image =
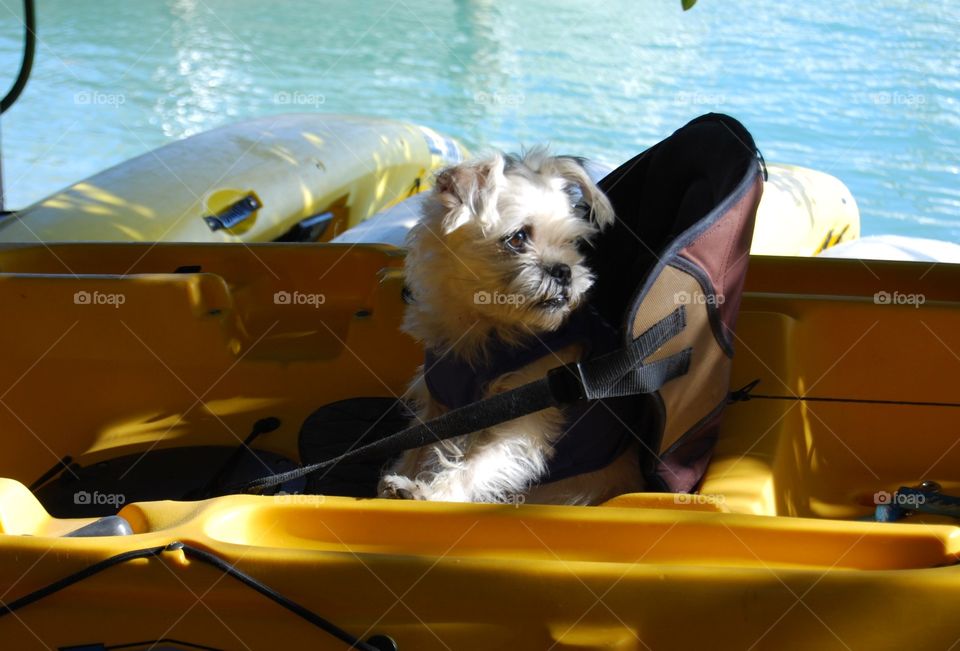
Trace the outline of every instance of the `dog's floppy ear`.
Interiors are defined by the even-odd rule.
[[[614,209],[605,195],[591,179],[584,166],[584,160],[580,158],[571,156],[557,156],[551,160],[553,169],[548,171],[577,187],[583,200],[590,208],[589,217],[598,225],[601,230],[613,223],[615,218]]]
[[[444,234],[449,234],[473,220],[477,220],[482,227],[490,226],[497,217],[496,202],[503,178],[504,161],[501,155],[495,154],[491,156],[450,167],[441,171],[436,177],[434,191],[446,210],[442,223]]]

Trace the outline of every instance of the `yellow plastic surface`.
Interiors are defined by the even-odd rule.
[[[385,119],[316,114],[287,114],[246,121],[211,130],[148,152],[71,186],[0,221],[0,242],[131,241],[207,242],[261,242],[277,240],[301,220],[329,211],[334,219],[323,235],[324,242],[373,214],[431,185],[433,170],[460,159],[466,152],[458,143],[427,128]],[[202,219],[225,208],[254,191],[263,207],[232,229],[212,231]]]
[[[757,400],[731,405],[701,495],[681,497],[645,494],[622,496],[599,508],[421,503],[312,496],[234,496],[199,502],[126,503],[120,512],[136,530],[132,537],[79,539],[58,537],[90,521],[51,519],[25,487],[67,453],[83,465],[148,448],[204,444],[237,445],[256,419],[277,415],[284,423],[257,446],[295,458],[298,426],[317,406],[347,397],[400,395],[421,354],[397,329],[403,311],[400,252],[386,247],[319,245],[114,245],[0,246],[0,337],[8,343],[0,373],[0,477],[0,589],[4,603],[117,552],[182,541],[207,549],[356,635],[389,634],[404,649],[641,649],[652,648],[857,649],[948,648],[960,635],[955,605],[960,594],[960,530],[953,521],[916,518],[893,524],[856,521],[873,510],[872,493],[933,479],[955,494],[960,488],[960,446],[956,445],[956,409],[924,406],[808,403]],[[756,393],[956,403],[960,344],[960,269],[948,265],[754,257],[739,320],[733,386],[760,378]],[[3,648],[24,649],[169,638],[224,649],[275,649],[280,645],[339,650],[343,645],[215,570],[172,552],[116,567],[0,620]],[[878,291],[923,292],[923,306],[874,303]],[[275,303],[274,294],[285,291],[326,296],[320,305]],[[74,302],[76,292],[124,296],[124,302]],[[196,265],[201,272],[173,274],[175,268]]]
[[[837,178],[819,171],[792,165],[767,164],[768,175],[759,207],[751,250],[754,255],[811,256],[837,244],[859,238],[860,222],[858,207],[849,189]]]

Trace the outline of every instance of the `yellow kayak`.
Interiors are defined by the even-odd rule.
[[[407,198],[432,186],[433,173],[468,156],[463,145],[426,127],[383,119],[336,115],[294,114],[255,119],[208,131],[146,153],[75,184],[0,221],[0,243],[132,241],[207,242],[328,241]],[[759,254],[808,256],[859,236],[859,214],[851,193],[836,177],[797,166],[771,164],[759,210],[752,251]]]
[[[835,245],[857,239],[860,234],[860,219],[856,202],[850,191],[840,180],[825,173],[798,166],[771,163],[766,166],[768,173],[758,211],[751,252],[756,255],[813,256]]]
[[[769,163],[761,201],[758,209],[751,251],[754,255],[812,256],[841,243],[853,242],[860,236],[860,217],[856,202],[849,190],[841,181],[827,174],[803,167]],[[405,233],[416,221],[424,194],[409,198],[371,217],[363,223],[335,238],[339,242],[357,242],[386,243],[403,247]],[[598,170],[593,173],[597,180],[611,170]]]
[[[288,114],[256,119],[215,129],[170,144],[110,168],[0,220],[0,242],[123,241],[242,242],[287,241],[326,241],[384,208],[431,186],[433,171],[461,160],[466,153],[461,144],[428,128],[385,119],[319,114]]]
[[[228,496],[196,502],[172,500],[170,487],[215,464],[261,426],[255,446],[274,471],[298,461],[300,424],[319,406],[354,396],[401,396],[422,352],[398,328],[403,311],[400,249],[369,245],[76,244],[0,246],[0,336],[7,344],[0,372],[0,478],[0,615],[4,649],[205,649],[346,648],[331,631],[348,631],[378,649],[645,649],[649,648],[864,649],[947,648],[960,636],[954,605],[960,593],[960,527],[949,517],[920,515],[895,523],[861,521],[898,488],[935,480],[952,495],[960,489],[960,446],[955,446],[956,360],[948,351],[960,349],[960,269],[945,265],[755,256],[740,313],[732,387],[761,379],[756,393],[785,397],[730,405],[715,456],[698,495],[630,494],[598,507],[450,504],[300,495]],[[110,529],[97,517],[119,512],[130,530]],[[922,302],[876,300],[878,292],[925,296]],[[794,401],[794,394],[846,399],[843,403]],[[67,535],[95,522],[93,535]]]

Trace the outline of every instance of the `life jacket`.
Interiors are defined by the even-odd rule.
[[[640,438],[641,467],[649,489],[679,492],[695,490],[713,453],[729,391],[735,327],[763,183],[764,165],[750,133],[729,115],[709,114],[697,118],[660,143],[620,166],[598,183],[618,215],[615,223],[598,237],[587,262],[597,277],[588,305],[555,335],[554,350],[568,341],[585,340],[593,344],[590,355],[634,347],[643,359],[621,378],[607,369],[591,382],[590,391],[599,395],[585,405],[578,401],[568,408],[569,432],[557,441],[556,465],[544,480],[558,479],[602,467],[624,449],[631,429]],[[427,385],[438,401],[452,409],[479,402],[490,380],[549,353],[550,346],[536,340],[518,350],[499,350],[490,368],[474,368],[427,353]],[[670,367],[644,390],[638,374],[659,365]],[[597,415],[580,426],[572,425],[577,413]],[[613,333],[596,330],[596,323],[618,324]]]
[[[641,415],[636,428],[643,434],[640,463],[650,490],[688,492],[697,488],[712,455],[729,393],[729,382],[735,340],[734,333],[765,172],[763,161],[749,132],[736,120],[723,114],[707,114],[692,121],[669,137],[622,165],[599,182],[618,216],[614,225],[599,236],[588,264],[596,275],[590,303],[608,322],[619,324],[624,342],[634,341],[671,314],[680,312],[686,324],[645,359],[645,365],[689,350],[689,369],[651,393],[637,397]]]
[[[484,397],[491,382],[504,374],[518,370],[542,358],[552,356],[558,351],[575,344],[580,345],[583,351],[580,359],[589,359],[613,350],[621,344],[618,334],[593,308],[586,306],[573,311],[561,328],[554,331],[530,336],[518,344],[505,342],[494,335],[488,345],[482,362],[471,364],[451,353],[429,349],[425,350],[424,377],[432,398],[449,410],[476,402]],[[560,436],[553,442],[553,454],[549,460],[547,473],[538,481],[549,482],[600,469],[608,465],[626,450],[634,436],[627,424],[633,420],[631,402],[623,401],[609,405],[580,401],[563,409],[564,422]]]

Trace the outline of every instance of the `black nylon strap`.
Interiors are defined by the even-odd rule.
[[[416,424],[397,433],[330,459],[259,479],[237,488],[243,492],[258,492],[265,488],[288,482],[347,460],[353,461],[372,458],[386,458],[405,450],[471,433],[551,407],[560,406],[551,389],[551,379],[548,377],[451,411],[429,421]]]
[[[685,307],[681,305],[667,316],[654,324],[626,347],[576,365],[583,389],[582,397],[591,400],[654,392],[670,379],[688,372],[691,350],[687,349],[662,360],[645,365],[643,361],[683,330],[686,325]]]
[[[692,354],[689,348],[656,362],[643,365],[643,360],[653,354],[667,341],[682,331],[686,324],[684,305],[680,306],[625,347],[587,361],[555,368],[544,378],[453,410],[429,421],[413,425],[397,433],[330,459],[233,487],[227,492],[255,492],[297,479],[347,460],[386,458],[403,451],[478,431],[552,407],[561,407],[582,399],[593,400],[651,393],[662,387],[666,382],[687,372]]]
[[[675,310],[659,321],[655,323],[640,335],[634,342],[639,345],[639,349],[643,354],[643,360],[655,352],[667,342],[682,331],[686,326],[686,309],[685,305],[679,305]]]
[[[692,349],[688,348],[675,354],[652,363],[624,368],[623,357],[612,359],[608,363],[581,370],[581,376],[585,398],[590,400],[652,393],[660,388],[669,380],[675,377],[686,374],[689,368]]]

